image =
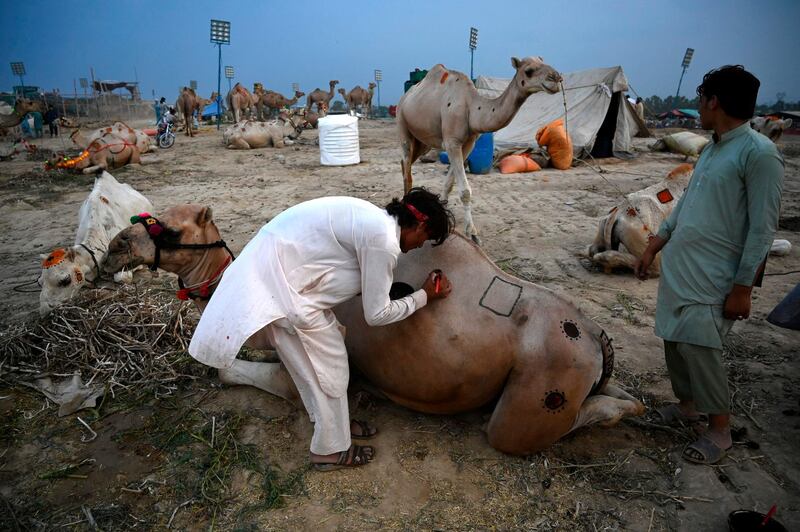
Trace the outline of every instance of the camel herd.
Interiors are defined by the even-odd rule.
[[[424,308],[406,320],[386,327],[368,327],[359,296],[335,309],[338,318],[347,328],[346,342],[352,363],[391,401],[417,411],[448,414],[467,411],[495,402],[487,428],[488,442],[502,452],[525,455],[544,448],[575,429],[595,422],[609,427],[623,417],[643,414],[643,404],[610,382],[615,356],[609,335],[573,305],[551,291],[502,272],[482,251],[470,208],[472,192],[463,166],[479,135],[506,127],[529,96],[538,92],[557,93],[560,89],[561,75],[539,57],[511,58],[515,76],[503,93],[493,100],[479,95],[468,75],[437,65],[399,100],[397,116],[404,190],[412,188],[412,164],[431,148],[447,150],[451,164],[441,186],[445,198],[456,185],[464,210],[465,236],[456,235],[439,247],[426,246],[400,258],[395,279],[417,287],[432,268],[442,268],[459,286],[468,287],[442,302],[442,311],[434,315]],[[42,262],[40,312],[45,315],[103,272],[130,276],[130,269],[143,265],[178,273],[182,287],[203,286],[210,298],[221,274],[232,258],[213,219],[211,206],[181,205],[164,209],[156,218],[150,201],[127,185],[118,183],[106,170],[139,161],[139,155],[149,150],[148,136],[120,122],[85,134],[76,128],[70,139],[84,151],[76,158],[51,164],[88,173],[99,171],[93,190],[81,208],[75,246],[53,250]],[[608,271],[617,266],[631,267],[662,220],[669,215],[691,177],[692,166],[686,163],[655,185],[627,196],[600,221],[594,242],[587,251],[588,258]],[[306,94],[297,90],[291,99],[258,86],[252,93],[237,82],[225,98],[235,121],[222,133],[223,144],[229,149],[280,148],[298,137],[311,117],[325,116],[339,81],[330,80],[328,92],[316,89],[307,95],[303,119],[286,111]],[[299,396],[282,363],[237,360],[231,368],[219,371],[222,382],[254,386],[295,402]],[[373,82],[366,88],[338,89],[350,111],[371,115]],[[191,116],[204,102],[189,88],[182,88],[178,101],[188,136],[193,135]],[[786,123],[767,120],[752,124],[770,135]],[[247,343],[254,348],[272,348],[260,330]],[[208,301],[186,292],[202,312]],[[166,230],[171,244],[165,247],[158,235]],[[33,104],[18,101],[18,115]],[[17,120],[0,114],[1,125]]]

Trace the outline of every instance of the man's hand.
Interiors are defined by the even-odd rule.
[[[446,298],[450,293],[452,289],[452,285],[444,273],[440,270],[434,270],[429,275],[421,288],[426,292],[428,300]]]
[[[726,319],[733,320],[742,320],[748,318],[751,310],[751,295],[752,287],[734,284],[732,290],[726,297],[723,308],[723,315]]]
[[[635,276],[641,280],[646,280],[648,277],[648,271],[654,259],[654,254],[648,251],[644,251],[646,252],[638,259],[636,261],[634,265],[634,272]]]

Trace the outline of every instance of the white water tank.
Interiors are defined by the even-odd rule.
[[[318,123],[321,164],[331,166],[350,165],[360,163],[358,127],[358,118],[347,115],[329,115],[319,119]]]

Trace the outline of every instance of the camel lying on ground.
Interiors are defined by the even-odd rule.
[[[233,114],[234,122],[237,123],[241,121],[243,112],[247,111],[249,118],[253,120],[257,119],[257,111],[256,107],[259,101],[258,95],[254,95],[239,83],[236,83],[226,97],[226,102],[231,113]]]
[[[128,164],[140,164],[140,152],[136,145],[111,133],[104,133],[102,136],[92,141],[80,155],[71,159],[65,159],[62,153],[48,160],[47,167],[75,171],[80,171],[84,174],[91,174],[101,170],[109,170],[119,168]]]
[[[153,207],[149,200],[127,184],[120,184],[109,172],[103,172],[96,179],[92,190],[81,206],[78,217],[79,223],[74,245],[68,248],[58,248],[43,256],[42,269],[38,282],[41,287],[39,310],[40,316],[45,316],[58,306],[63,304],[76,295],[80,288],[95,281],[100,276],[99,265],[104,257],[111,239],[130,225],[130,217],[139,213],[152,211]],[[130,272],[121,272],[115,275],[115,280],[119,282],[130,278]]]
[[[775,116],[753,117],[750,122],[752,128],[768,137],[771,140],[776,143],[782,135],[784,130],[790,128],[792,124],[792,119],[781,119]]]
[[[326,92],[318,88],[308,94],[305,108],[307,112],[311,111],[313,105],[317,105],[317,112],[320,117],[324,117],[327,113],[331,100],[335,97],[334,88],[340,82],[337,80],[330,80],[329,85],[329,91]]]
[[[95,130],[84,136],[79,127],[70,134],[70,138],[75,145],[81,148],[86,149],[92,141],[106,134],[111,134],[127,142],[135,144],[141,154],[151,151],[151,140],[149,136],[141,130],[132,128],[123,122],[117,121],[113,125]]]
[[[588,248],[587,257],[595,264],[603,268],[605,273],[611,273],[614,268],[627,268],[633,270],[636,261],[642,256],[648,245],[650,234],[656,234],[663,221],[669,217],[688,185],[694,168],[691,163],[684,163],[672,170],[664,180],[639,191],[627,195],[624,201],[612,208],[607,215],[600,220],[594,242]],[[660,276],[660,251],[656,256],[648,272],[651,278]],[[779,253],[783,245],[774,240],[771,252]]]
[[[368,90],[356,85],[349,93],[343,88],[338,89],[338,91],[342,96],[347,106],[348,112],[351,114],[355,113],[360,106],[361,110],[361,113],[367,117],[371,117],[371,104],[372,92],[376,86],[376,84],[370,81]]]
[[[449,298],[431,303],[405,320],[387,326],[367,327],[359,296],[333,310],[347,330],[346,343],[351,362],[363,372],[375,388],[396,403],[421,412],[447,414],[472,410],[496,401],[488,427],[488,441],[495,449],[512,454],[528,454],[541,450],[573,430],[589,424],[613,425],[623,417],[643,414],[644,405],[609,382],[613,367],[613,352],[610,339],[600,327],[582,315],[578,309],[549,290],[511,276],[496,267],[478,247],[459,234],[437,247],[428,245],[400,257],[394,280],[418,287],[433,268],[443,268],[455,287]],[[230,256],[221,249],[160,249],[161,268],[180,274],[183,286],[204,286],[210,296]],[[158,220],[170,233],[172,244],[210,244],[221,240],[208,208],[197,205],[183,205],[167,209]],[[281,364],[236,360],[231,368],[220,370],[220,378],[228,384],[247,384],[292,400],[298,395]],[[109,273],[155,261],[157,240],[152,239],[139,223],[122,231],[111,243],[102,268]],[[247,345],[264,349],[271,348],[262,329],[251,337]],[[195,300],[202,313],[206,301]]]
[[[223,133],[223,142],[228,149],[247,149],[267,147],[281,148],[290,143],[302,133],[302,126],[291,117],[282,112],[277,119],[266,123],[248,120],[242,121],[227,128]]]
[[[446,149],[451,164],[443,183],[443,197],[448,197],[454,185],[458,186],[459,195],[465,210],[465,233],[475,241],[479,241],[477,230],[473,222],[471,210],[472,191],[464,171],[464,161],[471,152],[480,133],[497,131],[508,124],[529,96],[538,92],[545,91],[552,94],[558,92],[561,76],[539,57],[528,57],[521,60],[515,57],[510,60],[516,73],[504,92],[497,99],[490,99],[480,96],[469,77],[463,73],[449,70],[440,64],[433,66],[423,80],[409,89],[400,100],[397,110],[397,120],[402,150],[401,163],[405,192],[412,188],[412,164],[431,148]]]

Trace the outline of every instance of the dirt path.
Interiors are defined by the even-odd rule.
[[[725,517],[739,507],[764,511],[777,502],[781,521],[790,529],[800,527],[800,468],[796,457],[800,442],[800,373],[796,356],[800,333],[776,328],[764,321],[767,314],[800,279],[800,274],[770,276],[755,295],[752,319],[733,328],[728,359],[734,393],[735,424],[748,431],[720,468],[690,466],[679,458],[688,433],[658,430],[639,421],[577,431],[546,451],[527,458],[508,457],[490,449],[481,430],[485,412],[449,417],[419,415],[352,387],[353,415],[380,426],[377,461],[360,470],[320,473],[307,470],[306,453],[312,429],[303,411],[251,388],[221,388],[210,371],[162,396],[128,394],[105,404],[101,413],[84,412],[98,438],[82,444],[86,431],[73,415],[61,419],[30,389],[15,385],[0,367],[0,508],[0,529],[32,528],[37,522],[88,529],[87,510],[103,530],[160,527],[233,530],[363,529],[700,530],[726,530]],[[652,407],[671,398],[660,341],[652,334],[657,281],[639,282],[626,273],[606,275],[592,269],[581,255],[593,238],[598,218],[619,201],[619,196],[654,183],[683,160],[670,154],[643,153],[633,161],[602,161],[606,180],[587,167],[527,174],[470,176],[474,200],[473,214],[488,254],[506,270],[554,290],[577,305],[613,336],[617,355],[616,378]],[[305,133],[300,144],[280,150],[229,151],[222,147],[219,133],[209,127],[192,140],[180,136],[174,147],[144,158],[144,165],[114,171],[115,177],[144,193],[159,210],[182,201],[209,204],[226,241],[237,253],[261,225],[285,208],[303,200],[330,195],[351,195],[382,205],[402,191],[398,148],[392,121],[360,121],[362,164],[345,168],[320,167],[315,131]],[[0,162],[0,244],[5,252],[0,257],[0,310],[7,325],[35,318],[38,294],[17,292],[12,288],[39,275],[39,254],[72,241],[79,207],[91,187],[92,178],[45,176],[37,162]],[[787,173],[780,235],[796,245],[789,256],[769,259],[767,273],[797,270],[800,263],[800,160],[795,139],[786,139]],[[415,183],[439,190],[447,167],[436,163],[415,165]],[[205,445],[213,424],[219,446]],[[453,197],[453,208],[461,225],[461,204]],[[57,469],[94,459],[66,473]],[[45,139],[43,147],[58,148],[61,142]]]

